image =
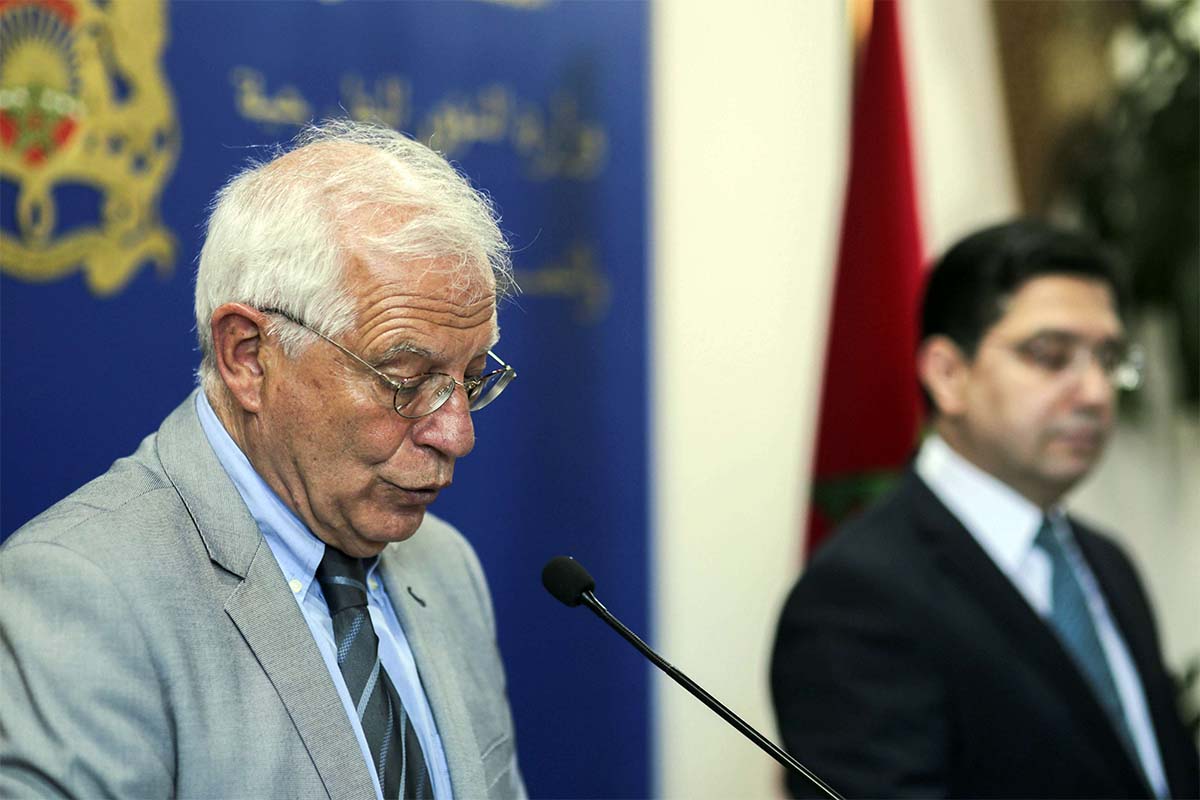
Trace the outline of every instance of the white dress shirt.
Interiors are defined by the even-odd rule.
[[[1145,775],[1158,798],[1169,796],[1162,762],[1140,679],[1128,650],[1112,618],[1097,580],[1079,551],[1066,516],[1059,508],[1044,512],[1018,492],[962,457],[935,433],[925,440],[915,462],[916,473],[962,524],[1036,612],[1046,620],[1052,607],[1052,566],[1049,556],[1033,543],[1045,517],[1049,518],[1082,588]]]

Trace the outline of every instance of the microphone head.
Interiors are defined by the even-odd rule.
[[[557,556],[549,560],[542,571],[542,582],[547,591],[564,604],[574,607],[580,604],[584,593],[594,590],[595,583],[592,577],[580,563],[568,556]]]

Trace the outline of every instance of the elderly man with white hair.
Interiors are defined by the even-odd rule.
[[[425,512],[475,443],[471,414],[493,401],[516,375],[497,355],[497,297],[512,288],[507,246],[490,203],[434,151],[387,129],[338,120],[310,129],[288,151],[233,178],[216,198],[199,266],[194,307],[201,348],[200,385],[134,453],[21,528],[0,551],[0,796],[464,798],[524,797],[489,591],[473,549],[454,528]]]

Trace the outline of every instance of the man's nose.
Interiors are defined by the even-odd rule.
[[[428,415],[417,420],[413,428],[413,439],[419,445],[431,447],[452,458],[460,458],[470,453],[474,445],[474,435],[473,422],[465,390],[460,391],[461,386],[455,386],[450,396],[437,410]]]
[[[1078,377],[1078,388],[1077,393],[1080,400],[1090,406],[1108,406],[1112,404],[1115,394],[1111,375],[1101,365],[1098,359],[1089,354],[1080,368],[1081,372]]]

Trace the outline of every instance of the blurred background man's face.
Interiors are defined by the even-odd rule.
[[[1105,283],[1064,274],[1039,277],[1024,284],[1009,300],[1003,317],[987,331],[965,373],[962,414],[951,422],[961,438],[957,444],[972,461],[1040,505],[1051,504],[1089,472],[1099,458],[1113,426],[1114,388],[1091,352],[1100,347],[1117,346],[1124,334],[1111,290]]]

